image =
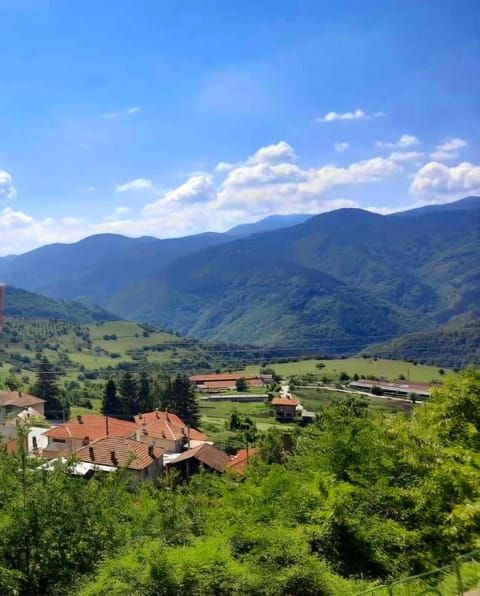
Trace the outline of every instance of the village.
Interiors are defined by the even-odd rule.
[[[131,482],[155,481],[174,470],[181,479],[187,479],[200,470],[223,473],[228,470],[242,474],[251,457],[255,456],[258,450],[247,442],[246,446],[229,455],[203,432],[184,423],[176,414],[158,409],[148,412],[139,412],[129,420],[97,413],[79,414],[66,421],[48,421],[45,417],[45,400],[20,391],[2,390],[0,394],[0,439],[7,453],[17,453],[21,447],[27,455],[45,460],[38,468],[47,472],[59,463],[68,464],[68,473],[89,479],[94,473],[109,473],[122,469],[127,473]],[[225,401],[235,404],[254,402],[266,402],[276,422],[285,423],[284,448],[288,452],[290,424],[306,425],[312,422],[316,414],[305,409],[299,400],[292,395],[287,384],[281,385],[277,395],[273,396],[266,392],[272,381],[272,374],[217,373],[193,375],[190,379],[202,403]],[[388,399],[411,400],[413,394],[423,400],[430,395],[430,386],[425,383],[374,381],[364,379],[350,382],[347,390],[363,395],[382,393]]]

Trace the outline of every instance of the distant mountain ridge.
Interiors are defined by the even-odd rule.
[[[313,216],[310,214],[291,214],[289,215],[272,215],[253,223],[242,224],[235,226],[227,231],[226,234],[233,236],[243,236],[255,233],[259,233],[281,229],[303,223]]]
[[[15,257],[0,259],[0,279],[56,297],[81,299],[92,304],[98,304],[122,317],[158,324],[186,335],[247,343],[275,345],[305,345],[342,353],[356,351],[380,337],[400,335],[417,331],[431,332],[463,316],[480,316],[480,198],[470,197],[456,203],[385,216],[358,209],[342,209],[307,218],[297,225],[237,236],[209,233],[177,239],[159,240],[152,238],[135,239],[103,235],[89,238],[72,245],[52,245]]]

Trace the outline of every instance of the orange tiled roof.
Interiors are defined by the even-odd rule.
[[[258,453],[258,449],[254,448],[247,449],[240,449],[234,457],[230,459],[229,463],[228,463],[226,467],[238,473],[243,473],[245,469],[248,464],[249,458],[253,457]]]
[[[123,437],[128,437],[133,436],[138,426],[131,422],[97,414],[86,414],[73,419],[59,426],[53,428],[42,434],[50,438],[65,439],[71,438],[78,439],[82,439],[89,437],[90,443],[107,435]],[[108,419],[108,434],[107,431],[107,417]]]
[[[0,406],[15,406],[21,408],[25,408],[45,403],[45,400],[29,394],[17,391],[5,391],[1,390],[0,393]]]
[[[223,451],[212,445],[206,443],[195,448],[188,450],[180,455],[173,463],[174,465],[179,462],[192,458],[194,458],[210,468],[220,472],[224,471],[230,460],[229,456]]]
[[[163,411],[156,411],[140,414],[134,417],[135,422],[137,429],[146,430],[148,435],[153,437],[164,438],[174,440],[178,440],[189,435],[192,440],[206,441],[208,437],[199,431],[193,428],[188,429],[187,426],[177,415]]]
[[[153,451],[149,451],[149,446],[143,443],[123,437],[108,436],[97,440],[79,449],[75,453],[79,460],[95,464],[108,466],[125,467],[129,469],[142,470],[147,467],[156,459],[162,456],[165,450],[160,448],[153,448]],[[154,455],[153,459],[150,454]]]
[[[299,401],[293,398],[285,397],[286,396],[282,396],[280,397],[276,397],[272,399],[271,404],[275,406],[277,405],[280,406],[297,406],[299,403]]]

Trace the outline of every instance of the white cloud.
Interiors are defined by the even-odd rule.
[[[345,141],[343,142],[338,142],[334,144],[334,148],[336,152],[343,152],[350,148],[350,143]]]
[[[4,171],[0,171],[0,199],[13,199],[16,195],[16,190],[12,183],[12,176],[8,172]]]
[[[0,213],[0,227],[4,229],[15,229],[29,225],[33,220],[30,216],[20,211],[14,211],[9,207],[5,207]]]
[[[276,144],[269,145],[261,148],[248,158],[246,162],[248,164],[277,163],[283,161],[291,161],[296,159],[295,153],[292,147],[287,142],[282,140]]]
[[[353,163],[346,167],[327,165],[316,168],[302,169],[292,164],[279,164],[275,165],[261,164],[254,166],[243,166],[230,171],[218,193],[218,205],[225,209],[235,209],[248,208],[256,210],[262,214],[268,212],[291,212],[295,209],[308,209],[308,213],[325,211],[327,203],[325,197],[326,193],[340,186],[353,185],[361,183],[376,182],[396,174],[402,170],[401,166],[394,161],[387,158],[376,157],[371,159]]]
[[[330,122],[338,120],[349,120],[364,119],[368,116],[363,110],[357,109],[356,111],[340,113],[336,112],[329,112],[322,117],[317,117],[314,122]]]
[[[424,153],[420,152],[410,151],[412,152],[393,152],[389,155],[389,159],[395,162],[399,162],[418,161],[424,157]]]
[[[21,253],[41,245],[56,242],[69,242],[77,240],[89,234],[89,229],[81,219],[76,217],[46,218],[39,220],[21,211],[15,211],[6,206],[0,213],[0,255]]]
[[[152,188],[152,182],[148,179],[142,178],[138,178],[130,181],[126,183],[116,186],[116,192],[127,192],[144,191],[148,190]]]
[[[307,173],[296,166],[288,163],[282,163],[274,165],[267,163],[262,163],[254,165],[237,167],[230,172],[224,182],[224,185],[238,185],[265,184],[269,183],[276,184],[284,182],[297,182],[306,179]]]
[[[200,174],[191,177],[182,185],[165,193],[161,198],[154,202],[146,205],[142,211],[142,215],[160,215],[168,204],[182,205],[199,203],[203,205],[215,200],[217,192],[211,175]]]
[[[227,172],[231,170],[235,167],[235,164],[230,163],[226,162],[220,162],[215,166],[214,170],[217,172]]]
[[[302,167],[297,163],[292,163],[296,153],[288,143],[282,141],[259,149],[241,162],[217,169],[215,179],[212,173],[202,172],[185,176],[183,184],[162,192],[155,190],[148,179],[137,179],[118,186],[120,192],[139,189],[155,192],[155,200],[146,204],[137,215],[122,206],[115,207],[102,222],[88,224],[74,218],[37,220],[22,212],[7,211],[3,213],[3,227],[0,232],[0,249],[19,252],[53,241],[74,241],[91,234],[105,232],[122,233],[130,236],[151,235],[164,238],[197,233],[208,230],[222,231],[236,224],[250,222],[273,213],[284,214],[297,212],[315,214],[343,207],[358,207],[356,202],[342,196],[344,187],[379,183],[402,172],[405,161],[416,158],[416,152],[394,153],[387,157],[374,157],[340,167],[334,164],[319,164],[313,167]]]
[[[480,166],[468,162],[464,162],[454,167],[450,167],[435,161],[426,164],[416,173],[411,185],[410,190],[413,194],[424,196],[434,196],[439,197],[458,196],[464,193],[480,192]]]
[[[367,119],[384,116],[386,114],[383,112],[376,112],[372,114],[367,114],[364,110],[360,109],[356,109],[355,111],[349,111],[342,113],[332,111],[327,113],[323,116],[315,118],[314,122],[318,123],[338,121],[339,120],[360,120]]]
[[[454,159],[458,157],[460,149],[464,148],[468,144],[465,140],[458,138],[452,138],[436,146],[435,150],[430,154],[431,158],[437,161],[444,161]]]
[[[397,141],[393,142],[375,141],[375,147],[401,148],[408,148],[419,144],[418,138],[413,135],[403,134]]]
[[[130,116],[134,115],[141,111],[141,108],[137,106],[133,106],[128,108],[120,110],[112,111],[104,113],[100,116],[104,119],[110,120],[111,119],[115,119],[125,115]]]
[[[217,172],[229,172],[241,166],[249,166],[257,164],[277,164],[282,162],[295,160],[297,157],[293,149],[290,144],[282,140],[277,143],[262,147],[244,161],[236,163],[220,162],[216,165],[215,170]]]

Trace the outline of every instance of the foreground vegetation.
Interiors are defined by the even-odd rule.
[[[244,478],[233,475],[212,476],[202,472],[188,484],[178,484],[173,477],[163,478],[160,489],[150,485],[132,487],[122,474],[98,476],[87,482],[69,476],[61,469],[48,474],[35,471],[36,462],[5,455],[0,456],[0,592],[4,594],[152,595],[264,594],[354,594],[369,586],[427,570],[450,561],[457,554],[480,547],[480,371],[471,369],[456,378],[448,378],[443,389],[435,391],[431,401],[415,409],[409,417],[366,409],[351,398],[324,408],[313,426],[294,431],[292,455],[282,453],[282,431],[269,428],[257,442],[261,454],[250,466]]]

